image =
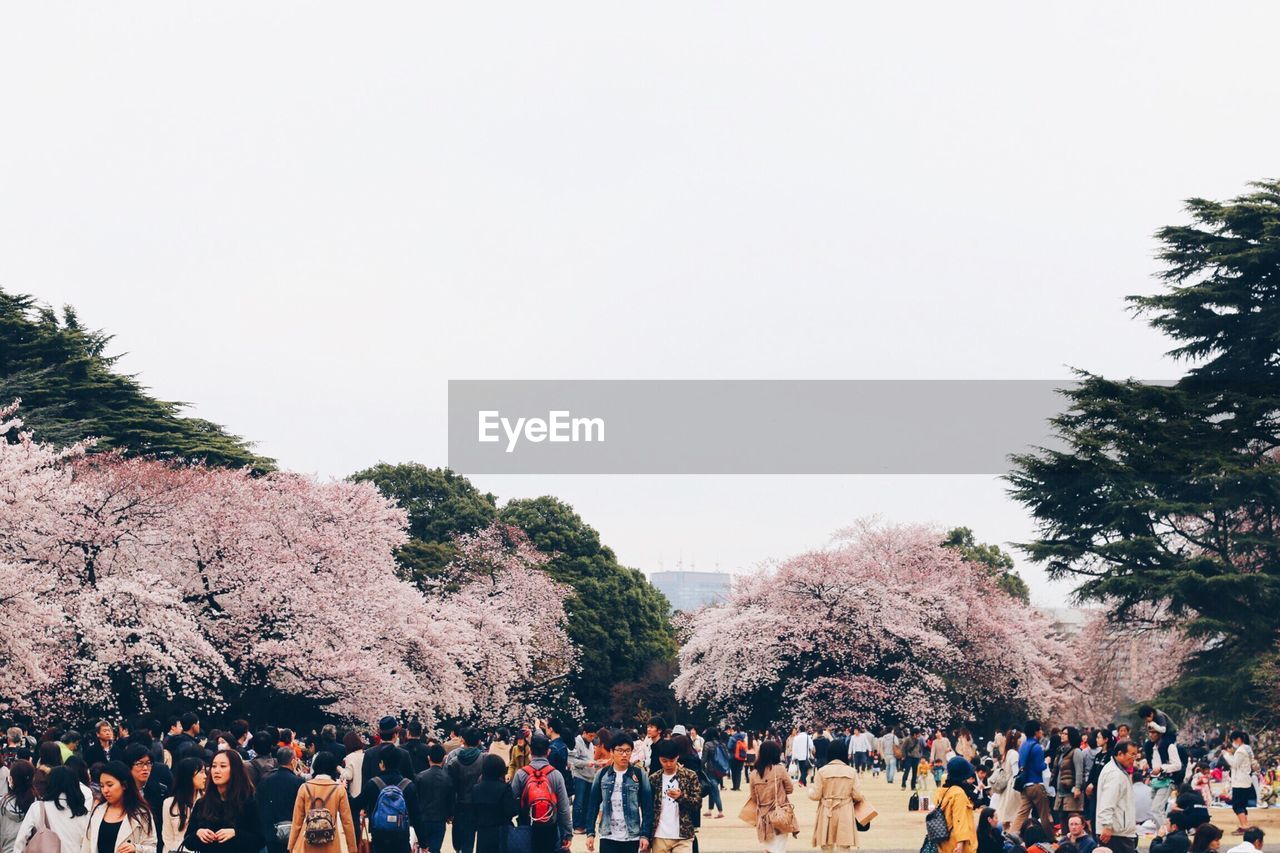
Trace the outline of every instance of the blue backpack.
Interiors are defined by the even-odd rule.
[[[395,785],[388,785],[379,779],[374,780],[380,789],[373,814],[370,821],[370,830],[378,831],[407,832],[409,824],[407,806],[401,788]]]
[[[714,753],[714,766],[722,778],[729,773],[731,768],[728,753],[724,745],[720,743],[716,743]]]

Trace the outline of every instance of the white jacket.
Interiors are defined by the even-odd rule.
[[[153,821],[148,820],[143,826],[135,826],[126,814],[117,836],[117,847],[127,841],[133,844],[138,853],[156,853],[157,835]],[[83,839],[82,853],[97,853],[98,834],[108,809],[105,804],[99,804],[90,811],[88,827]]]
[[[1230,780],[1232,788],[1253,788],[1254,782],[1252,771],[1253,753],[1251,747],[1247,744],[1243,744],[1234,749],[1229,755],[1228,761],[1230,768]]]
[[[186,822],[180,823],[179,817],[171,811],[174,801],[174,797],[168,797],[163,800],[161,812],[161,840],[163,841],[165,850],[176,850],[182,845],[191,815],[191,811],[187,811]]]
[[[791,757],[797,761],[807,761],[811,760],[813,752],[813,740],[811,735],[807,732],[801,731],[792,739],[791,750]]]
[[[50,829],[56,832],[61,840],[61,853],[80,853],[82,843],[88,826],[89,819],[87,813],[78,817],[73,817],[69,808],[64,802],[61,808],[57,808],[54,803],[37,800],[29,808],[14,841],[12,853],[20,853],[32,835],[39,829],[44,828],[46,817]],[[91,798],[85,807],[92,804]]]
[[[1137,836],[1137,807],[1130,774],[1113,759],[1103,768],[1098,781],[1096,819],[1096,826],[1100,832],[1104,828],[1110,828],[1114,835],[1126,838]]]

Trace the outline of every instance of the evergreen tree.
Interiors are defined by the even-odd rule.
[[[1216,718],[1258,719],[1275,713],[1280,631],[1280,304],[1280,181],[1254,183],[1253,192],[1224,203],[1195,198],[1186,204],[1193,223],[1157,231],[1166,289],[1157,295],[1130,297],[1135,311],[1178,342],[1170,354],[1193,364],[1174,386],[1156,386],[1080,373],[1080,384],[1065,392],[1070,408],[1053,421],[1067,448],[1016,456],[1011,493],[1034,513],[1040,537],[1022,547],[1054,577],[1080,578],[1079,596],[1109,604],[1114,619],[1132,622],[1145,613],[1165,614],[1163,627],[1180,624],[1198,645],[1171,697],[1192,708],[1212,709]]]
[[[499,511],[501,521],[523,529],[540,550],[552,556],[545,569],[556,580],[571,586],[575,594],[565,603],[569,621],[569,638],[581,649],[581,671],[574,676],[574,692],[591,715],[602,718],[610,712],[612,687],[617,683],[641,680],[653,662],[673,660],[677,649],[674,632],[667,615],[670,608],[668,601],[638,570],[621,566],[612,550],[602,544],[598,534],[569,505],[551,496],[511,501]]]
[[[184,403],[156,400],[133,376],[120,373],[114,368],[119,357],[105,354],[112,336],[82,326],[73,308],[64,307],[61,319],[51,308],[38,305],[32,296],[12,295],[0,290],[0,405],[21,397],[23,423],[42,440],[62,446],[90,436],[98,439],[95,450],[121,450],[130,455],[181,461],[201,461],[220,466],[250,466],[262,472],[274,468],[274,461],[254,454],[245,440],[204,419],[181,416]]]
[[[429,468],[419,463],[379,464],[351,475],[351,481],[370,481],[386,496],[394,499],[408,512],[410,541],[396,551],[403,577],[413,581],[423,588],[430,588],[432,582],[456,556],[455,537],[473,533],[489,525],[497,518],[496,495],[481,492],[465,477],[445,468]]]
[[[967,527],[958,527],[950,530],[942,542],[944,546],[958,550],[965,559],[983,567],[993,577],[998,587],[1024,603],[1030,603],[1029,589],[1026,583],[1014,569],[1014,558],[997,545],[977,542],[971,529]]]

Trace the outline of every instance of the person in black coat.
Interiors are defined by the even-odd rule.
[[[259,853],[266,843],[259,814],[253,799],[254,790],[241,757],[235,750],[223,750],[216,753],[210,761],[209,780],[204,796],[198,801],[193,809],[183,843],[184,848],[195,853]]]
[[[267,846],[270,853],[286,853],[288,840],[291,829],[297,793],[305,781],[295,772],[296,752],[288,746],[278,748],[276,755],[276,769],[265,776],[255,790],[254,798],[264,832],[267,836]]]
[[[500,756],[489,754],[482,758],[480,778],[473,787],[468,808],[476,831],[475,853],[504,853],[511,822],[518,812],[512,787],[506,781],[507,766]]]
[[[443,766],[446,755],[441,744],[433,744],[428,749],[428,768],[415,776],[414,783],[416,801],[413,813],[414,827],[421,847],[431,853],[440,853],[447,822],[453,818],[456,797],[452,779]]]

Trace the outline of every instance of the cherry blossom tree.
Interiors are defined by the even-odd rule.
[[[839,724],[941,724],[993,714],[1009,715],[1049,710],[1064,691],[1079,689],[1066,644],[1052,633],[1047,618],[1001,591],[989,574],[942,545],[938,530],[924,526],[890,526],[866,522],[838,533],[828,547],[802,554],[739,581],[727,603],[701,610],[688,620],[680,656],[681,671],[673,685],[679,698],[747,722],[827,722]]]
[[[577,671],[579,653],[568,637],[564,602],[571,590],[551,579],[542,569],[550,557],[535,548],[521,529],[497,521],[478,531],[455,538],[456,557],[427,590],[438,597],[440,609],[468,641],[461,645],[457,659],[465,671],[476,721],[489,724],[547,714],[551,710],[572,715],[579,708],[566,691],[567,679]]]
[[[541,571],[546,559],[518,529],[498,524],[459,539],[456,557],[429,595],[398,577],[394,553],[406,540],[406,514],[369,483],[323,482],[287,472],[256,476],[248,471],[125,457],[117,453],[87,455],[85,443],[58,451],[22,432],[15,405],[0,412],[0,586],[9,631],[0,632],[0,665],[9,677],[0,702],[16,711],[66,714],[131,713],[178,701],[210,710],[272,707],[277,713],[308,709],[339,717],[369,719],[388,713],[414,715],[426,722],[445,716],[499,722],[562,700],[565,677],[576,671],[578,653],[566,634],[565,589]]]

